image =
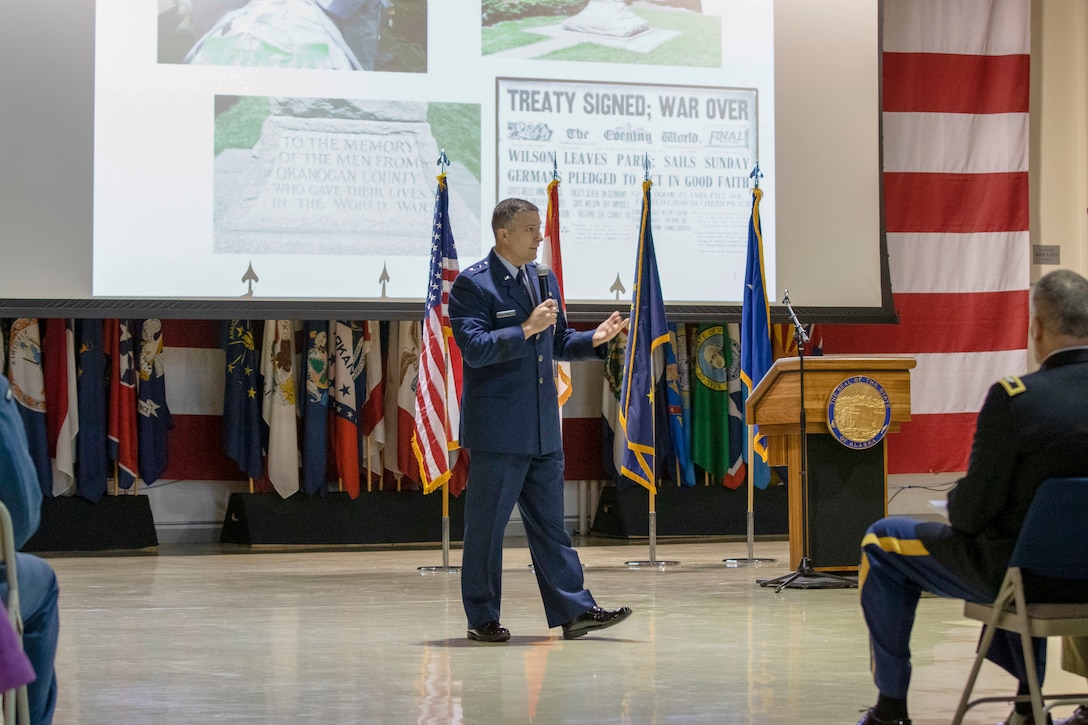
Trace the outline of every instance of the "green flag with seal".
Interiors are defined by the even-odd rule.
[[[728,473],[731,463],[729,440],[729,367],[736,364],[728,337],[723,324],[700,324],[696,330],[691,343],[691,364],[693,460],[701,468],[709,474],[715,483],[721,484]]]

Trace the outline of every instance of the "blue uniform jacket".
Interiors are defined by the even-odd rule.
[[[552,360],[572,360],[592,357],[599,353],[592,346],[592,331],[578,331],[568,328],[562,309],[553,328],[525,339],[520,326],[530,315],[535,306],[526,289],[509,273],[493,248],[488,257],[460,272],[450,290],[449,311],[453,333],[463,357],[463,388],[461,404],[461,444],[468,449],[535,455],[552,453],[562,448],[561,428]],[[549,271],[548,286],[550,296],[559,300],[557,278]],[[538,285],[535,262],[527,265],[532,284]]]

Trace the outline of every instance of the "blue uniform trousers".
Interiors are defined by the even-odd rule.
[[[563,505],[563,454],[561,450],[546,455],[531,455],[498,453],[473,449],[471,455],[466,493],[464,541],[462,567],[462,596],[469,626],[475,628],[489,621],[500,621],[503,533],[516,502],[520,510],[549,627],[556,627],[575,618],[596,605],[594,599],[585,588],[581,564],[564,526]]]
[[[876,685],[882,695],[906,699],[911,672],[909,641],[919,597],[923,591],[942,597],[989,603],[997,593],[983,591],[965,582],[962,577],[929,554],[923,540],[940,538],[945,525],[899,517],[890,517],[878,521],[869,528],[862,542],[863,555],[859,575],[860,602],[870,635],[871,664]],[[1021,682],[1027,681],[1019,634],[998,631],[986,657],[1011,673]],[[1040,683],[1045,675],[1046,638],[1035,638],[1033,642]]]
[[[59,621],[58,604],[59,590],[55,574],[46,561],[36,556],[19,552],[16,556],[16,562],[20,609],[24,625],[23,648],[35,671],[36,679],[27,686],[31,722],[35,725],[48,725],[52,722],[57,693],[57,686],[54,663],[59,633]],[[7,585],[4,576],[4,567],[0,564],[0,596],[7,597]]]

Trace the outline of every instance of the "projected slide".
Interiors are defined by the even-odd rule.
[[[568,0],[551,3],[551,11],[542,13],[531,5],[499,0],[484,0],[483,5],[483,54],[511,58],[622,63],[721,68],[722,17],[730,17],[728,8],[719,2],[696,0],[668,0],[661,2],[644,2],[635,7],[622,0]]]
[[[563,169],[565,201],[560,207],[566,293],[574,299],[599,299],[610,293],[617,299],[628,299],[633,271],[630,259],[632,220],[640,217],[642,201],[641,182],[648,177],[653,183],[653,227],[662,279],[683,280],[685,289],[739,297],[744,274],[748,219],[751,211],[750,172],[757,160],[757,99],[755,90],[742,89],[566,82],[499,78],[497,88],[499,147],[497,162],[499,196],[533,197],[551,178],[550,160]],[[684,289],[671,288],[672,299],[686,299]]]
[[[108,297],[420,300],[425,290],[439,155],[449,157],[450,222],[463,268],[486,255],[492,243],[490,212],[497,199],[515,195],[546,207],[546,185],[558,174],[566,295],[571,302],[629,303],[637,247],[643,179],[653,180],[654,228],[664,295],[671,303],[724,304],[741,299],[752,169],[758,161],[772,190],[774,173],[773,4],[768,0],[568,0],[530,5],[482,0],[200,0],[98,0],[96,10],[93,295]],[[763,210],[769,283],[774,280],[774,194]]]
[[[105,314],[236,316],[242,299],[262,316],[359,313],[404,320],[416,316],[425,293],[437,176],[444,171],[450,200],[449,219],[463,269],[485,256],[492,244],[491,212],[498,199],[517,194],[545,209],[547,184],[557,175],[566,293],[576,320],[588,321],[629,302],[638,241],[643,179],[652,180],[653,230],[666,305],[681,320],[739,313],[754,166],[759,164],[765,276],[772,305],[788,290],[794,305],[829,319],[893,320],[882,195],[880,4],[867,0],[172,0],[94,0],[68,4],[61,13],[48,3],[7,3],[0,28],[0,91],[10,107],[0,145],[9,182],[0,196],[0,217],[20,264],[0,265],[0,304],[11,316]],[[41,55],[41,38],[51,38],[48,63],[26,62]]]
[[[275,2],[244,0],[168,0],[160,3],[158,23],[158,61],[164,63],[342,70],[380,70],[394,72],[426,72],[426,20],[427,0],[394,2],[390,0],[279,0]]]
[[[440,151],[432,129],[455,127],[459,118],[464,118],[473,132],[479,125],[479,106],[468,104],[436,104],[396,101],[217,96],[216,144],[222,147],[215,161],[215,216],[213,246],[214,253],[279,254],[341,254],[392,257],[421,257],[429,255],[435,188],[433,168]],[[467,184],[451,185],[450,214],[469,223],[458,241],[461,253],[480,257],[478,208],[479,184],[470,176]],[[253,147],[231,148],[233,138],[258,138]],[[469,159],[461,159],[479,167],[478,145]]]

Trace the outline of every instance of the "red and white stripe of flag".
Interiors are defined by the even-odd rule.
[[[416,438],[413,446],[421,463],[421,473],[425,494],[433,491],[447,481],[450,475],[449,456],[454,449],[459,423],[459,395],[450,395],[450,384],[446,374],[453,375],[450,350],[456,348],[448,315],[448,302],[449,290],[459,271],[457,260],[442,257],[441,302],[430,307],[423,323],[419,376],[416,391]]]
[[[1030,66],[1030,0],[885,0],[883,29],[884,187],[891,279],[900,326],[829,326],[824,330],[825,350],[833,353],[910,354],[919,362],[912,375],[912,418],[889,442],[889,472],[894,474],[965,471],[977,412],[993,380],[1026,371],[1029,273],[1028,206],[1028,113]]]

